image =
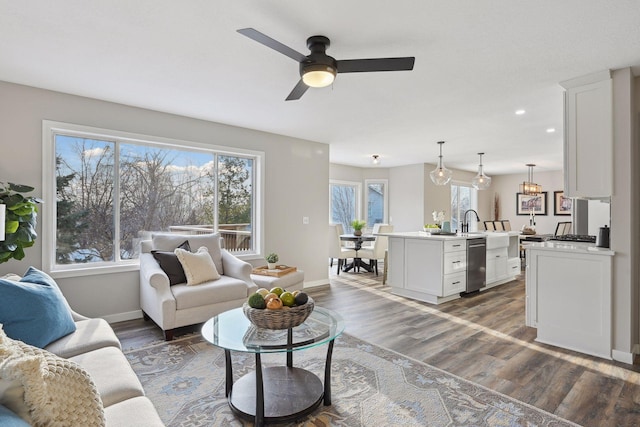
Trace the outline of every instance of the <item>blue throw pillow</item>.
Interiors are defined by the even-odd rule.
[[[75,331],[76,327],[67,302],[54,280],[45,273],[30,266],[24,277],[18,282],[6,279],[0,279],[0,321],[3,325],[4,330],[9,337],[37,347],[43,348],[52,342]]]
[[[24,420],[4,406],[0,405],[0,426],[7,427],[30,427],[30,424]]]

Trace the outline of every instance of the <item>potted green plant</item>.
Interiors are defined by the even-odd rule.
[[[354,230],[353,234],[356,236],[361,236],[362,234],[362,230],[366,225],[366,221],[355,219],[351,222],[351,226]]]
[[[6,206],[5,231],[5,236],[4,241],[0,241],[0,263],[6,262],[13,258],[20,260],[25,257],[24,248],[30,247],[34,245],[37,235],[36,231],[37,209],[37,203],[43,202],[39,198],[31,196],[25,196],[21,193],[29,193],[35,189],[29,186],[11,183],[0,182],[0,202]]]
[[[268,254],[265,258],[268,264],[268,270],[272,270],[276,269],[276,263],[278,262],[279,258],[277,253],[271,253]]]

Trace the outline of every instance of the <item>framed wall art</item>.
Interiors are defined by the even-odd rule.
[[[542,192],[537,195],[526,195],[523,193],[517,193],[516,196],[517,210],[516,208],[517,215],[529,215],[533,213],[535,215],[547,215],[547,192]]]
[[[571,215],[572,211],[572,199],[564,196],[564,191],[554,191],[554,215]]]

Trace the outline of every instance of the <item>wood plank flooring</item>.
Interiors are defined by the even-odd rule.
[[[468,298],[464,298],[436,306],[392,295],[388,286],[382,285],[382,275],[377,277],[372,273],[342,273],[336,277],[335,266],[329,279],[331,285],[307,290],[317,304],[340,313],[346,321],[346,331],[352,335],[424,362],[585,426],[640,426],[640,365],[632,366],[588,356],[535,342],[536,330],[525,326],[525,301],[524,279],[517,280]],[[160,330],[151,322],[136,320],[113,325],[125,348],[141,345],[146,342],[163,338]],[[192,327],[178,331],[175,335],[199,329]]]

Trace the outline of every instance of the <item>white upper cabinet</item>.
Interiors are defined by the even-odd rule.
[[[564,160],[565,196],[591,198],[610,197],[613,192],[613,144],[612,81],[610,71],[603,72],[566,81],[559,84],[566,89],[564,100]]]

